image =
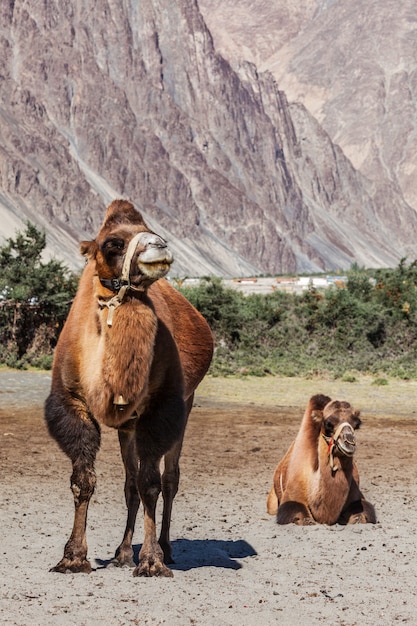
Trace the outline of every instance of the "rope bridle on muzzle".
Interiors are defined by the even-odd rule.
[[[133,237],[129,243],[124,259],[121,275],[119,279],[100,279],[100,282],[106,287],[117,292],[111,299],[107,300],[99,299],[98,303],[101,309],[107,306],[108,310],[107,325],[111,328],[113,321],[113,316],[115,309],[121,305],[126,294],[130,290],[141,292],[145,292],[145,287],[141,286],[132,286],[130,280],[130,270],[132,259],[140,239],[144,234],[142,231]]]
[[[343,422],[338,426],[333,435],[334,436],[328,437],[323,432],[322,436],[328,445],[327,453],[328,453],[330,467],[332,472],[336,472],[339,468],[334,464],[334,451],[335,447],[345,456],[352,457],[355,451],[349,452],[344,448],[339,445],[339,439],[343,429],[348,428],[354,435],[354,430],[349,422]]]

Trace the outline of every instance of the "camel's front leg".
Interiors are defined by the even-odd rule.
[[[372,504],[364,499],[351,503],[348,507],[343,510],[338,522],[342,524],[374,523],[378,522],[377,521],[375,510]]]
[[[129,429],[125,428],[119,430],[119,439],[120,447],[125,469],[125,498],[128,511],[127,521],[125,531],[122,542],[117,549],[112,564],[119,566],[127,565],[134,568],[132,541],[140,499],[138,491],[138,461],[133,426]]]
[[[49,432],[72,462],[71,489],[74,497],[75,511],[73,527],[70,537],[64,549],[64,555],[60,562],[51,570],[64,573],[68,571],[90,573],[91,566],[87,558],[86,528],[88,505],[95,489],[96,479],[94,468],[95,458],[100,445],[100,429],[98,424],[79,401],[73,402],[59,394],[51,393],[45,404],[45,417]]]
[[[139,565],[134,569],[133,576],[147,576],[145,577],[157,576],[172,577],[173,573],[164,563],[164,556],[163,551],[158,542],[156,536],[156,527],[155,518],[156,506],[159,494],[161,490],[161,477],[159,469],[160,457],[156,460],[152,461],[148,459],[140,463],[138,479],[139,493],[144,507],[144,539],[142,547],[139,554]]]
[[[375,510],[371,503],[364,499],[363,495],[359,488],[359,476],[357,473],[357,478],[352,480],[349,493],[338,521],[341,524],[375,523],[377,520]]]
[[[299,525],[310,525],[315,523],[304,504],[296,501],[287,500],[279,504],[277,514],[277,523],[283,525],[291,523]]]
[[[69,539],[65,546],[63,559],[50,571],[63,573],[70,572],[79,573],[91,573],[91,565],[87,558],[86,526],[88,506],[96,484],[96,476],[93,468],[80,467],[76,461],[73,465],[73,473],[71,479],[71,488],[74,498],[75,510],[73,528]]]

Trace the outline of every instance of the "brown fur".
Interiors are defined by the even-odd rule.
[[[151,233],[140,215],[128,201],[118,200],[109,206],[101,229],[94,241],[81,243],[81,250],[89,259],[80,281],[79,288],[57,346],[53,366],[51,391],[45,405],[45,416],[49,431],[72,462],[71,488],[74,494],[75,512],[73,530],[64,550],[64,555],[53,571],[90,572],[91,567],[87,557],[85,530],[88,505],[96,483],[94,463],[100,444],[100,423],[118,429],[121,450],[126,472],[125,494],[128,511],[126,531],[114,559],[116,565],[133,564],[132,538],[139,504],[143,502],[145,537],[134,576],[173,575],[166,563],[172,562],[169,534],[172,503],[178,487],[180,454],[187,418],[192,406],[194,391],[209,367],[213,349],[212,335],[205,319],[164,279],[154,281],[166,272],[170,262],[163,259],[151,263],[140,260],[150,246],[138,244],[130,268],[131,288],[113,314],[113,324],[109,326],[109,308],[98,303],[110,301],[115,293],[99,280],[120,278],[127,243],[138,233]],[[159,543],[156,538],[155,507],[161,489],[165,501]],[[164,472],[161,478],[159,464],[164,457]],[[115,405],[115,399],[122,397],[122,401]]]
[[[272,488],[269,493],[267,501],[268,514],[276,515],[278,524],[296,523],[302,525],[314,523],[332,524],[337,523],[376,523],[374,507],[364,499],[359,487],[359,474],[352,456],[346,456],[334,448],[334,465],[332,470],[329,453],[329,443],[324,439],[323,434],[330,440],[340,423],[349,423],[353,429],[346,428],[349,443],[353,443],[353,431],[360,427],[359,411],[355,411],[348,402],[334,400],[324,395],[316,395],[310,399],[297,436],[275,469]]]

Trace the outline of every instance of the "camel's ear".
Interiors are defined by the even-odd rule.
[[[87,257],[88,258],[94,258],[98,250],[98,246],[95,240],[91,241],[82,241],[80,244],[80,251],[82,255]]]
[[[362,423],[362,421],[360,418],[360,412],[359,410],[355,410],[353,414],[354,427],[355,431],[357,428],[358,430]]]
[[[312,421],[315,422],[322,424],[321,423],[323,420],[323,411],[317,410],[313,410],[311,414]]]

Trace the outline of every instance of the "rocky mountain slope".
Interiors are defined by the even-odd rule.
[[[255,62],[260,70],[270,70],[290,101],[302,102],[358,170],[376,185],[387,185],[402,193],[406,201],[417,211],[417,25],[416,6],[413,0],[398,2],[394,0],[277,0],[272,3],[264,0],[242,0],[237,11],[232,0],[201,0],[200,5],[218,48],[233,64],[243,59]]]
[[[371,184],[356,169],[302,104],[290,104],[270,72],[259,73],[252,63],[241,63],[233,69],[216,49],[195,0],[144,0],[134,4],[111,0],[76,2],[72,0],[46,0],[42,4],[17,0],[0,4],[0,215],[2,236],[8,236],[27,218],[47,229],[49,251],[74,268],[81,265],[77,251],[78,241],[93,236],[101,222],[105,205],[116,197],[128,197],[142,210],[150,225],[169,240],[176,259],[172,274],[237,276],[247,274],[346,268],[353,262],[368,266],[393,265],[402,255],[416,256],[417,217],[394,184]]]

